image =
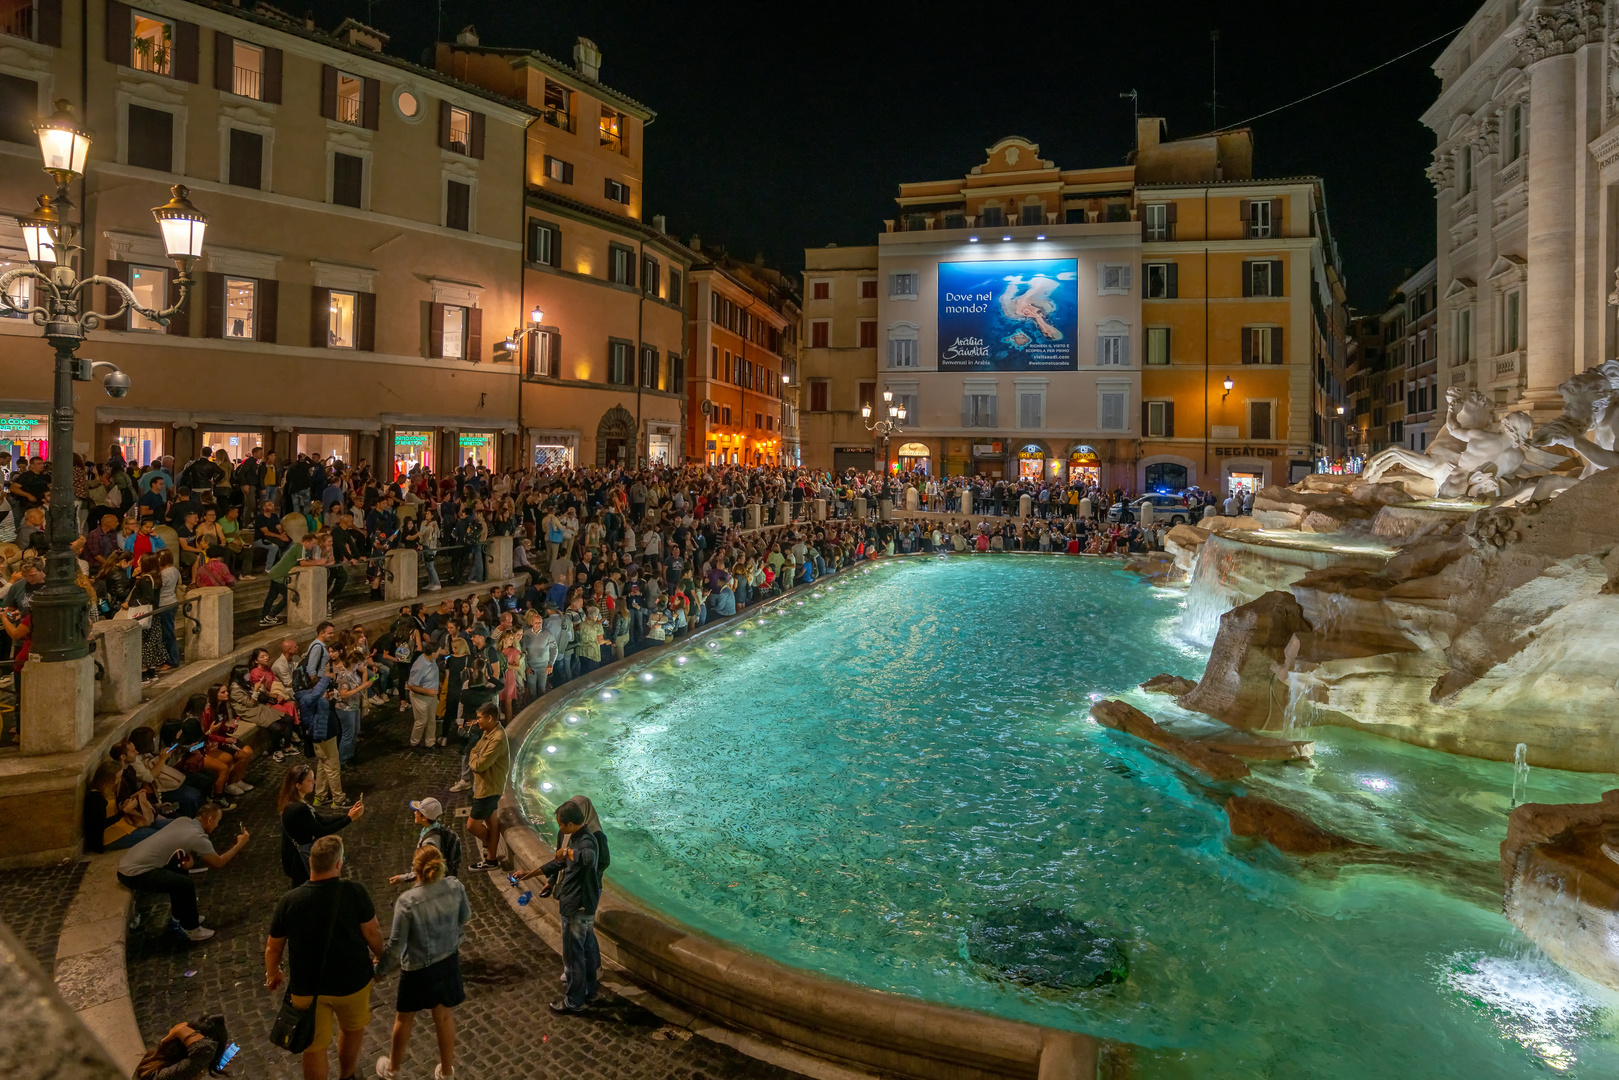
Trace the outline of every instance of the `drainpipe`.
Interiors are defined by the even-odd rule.
[[[641,466],[644,458],[642,451],[643,434],[642,429],[642,373],[639,367],[643,361],[644,339],[644,306],[646,295],[644,248],[644,235],[638,242],[638,265],[639,275],[637,279],[639,290],[637,320],[637,346],[634,361],[634,374],[636,389],[636,436],[635,465],[638,470]]]
[[[530,344],[527,323],[526,288],[527,258],[527,147],[530,130],[539,117],[534,115],[525,125],[519,165],[520,173],[519,198],[519,324],[517,366],[517,455],[526,469],[531,463],[523,420],[523,403],[526,379],[523,356],[524,344]],[[529,348],[537,347],[537,336]]]
[[[1209,406],[1210,384],[1210,317],[1209,244],[1210,234],[1209,205],[1209,189],[1206,185],[1204,194],[1205,206],[1205,247],[1204,252],[1205,332],[1204,341],[1205,363],[1204,426],[1205,435],[1204,460],[1203,465],[1205,486],[1208,479],[1210,452],[1210,410]]]

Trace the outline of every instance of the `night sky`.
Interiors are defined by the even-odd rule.
[[[1210,129],[1210,30],[1219,30],[1219,122],[1227,126],[1310,93],[1462,26],[1476,9],[1475,0],[1359,0],[1351,5],[1269,0],[1124,4],[692,4],[590,0],[566,4],[443,0],[444,36],[475,22],[485,45],[532,47],[569,62],[576,35],[592,37],[604,53],[602,81],[658,111],[646,139],[646,214],[665,213],[672,231],[798,272],[805,246],[868,244],[894,210],[898,182],[961,177],[1002,135],[1026,135],[1063,169],[1119,163],[1134,144],[1131,104],[1117,95],[1136,88],[1142,113],[1166,116],[1170,139]],[[1435,255],[1433,191],[1424,174],[1435,140],[1419,119],[1439,91],[1431,66],[1444,41],[1356,82],[1253,124],[1257,176],[1322,175],[1353,305],[1374,310],[1403,275]],[[375,0],[370,21],[394,36],[389,51],[416,60],[433,38],[437,6],[430,0]],[[314,12],[328,30],[345,14],[366,19],[365,3],[324,1]]]

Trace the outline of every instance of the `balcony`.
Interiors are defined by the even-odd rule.
[[[575,116],[560,108],[548,107],[543,114],[544,122],[569,133],[575,133]]]
[[[261,71],[236,65],[233,70],[233,80],[232,91],[235,95],[256,100],[263,100],[263,76]]]

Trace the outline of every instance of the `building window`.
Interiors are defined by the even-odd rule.
[[[332,195],[331,202],[335,205],[339,205],[360,208],[362,204],[364,161],[363,157],[338,152],[333,155]]]
[[[1019,427],[1023,429],[1036,429],[1043,428],[1044,424],[1043,408],[1044,402],[1044,395],[1038,392],[1019,392]]]
[[[996,395],[992,393],[965,393],[963,401],[963,426],[971,428],[992,428],[996,426]]]
[[[683,296],[681,286],[681,275],[678,267],[673,266],[669,267],[667,298],[670,302],[683,305]]]
[[[916,368],[919,364],[919,343],[916,330],[911,328],[891,330],[888,345],[888,368]]]
[[[1146,331],[1146,346],[1147,350],[1146,363],[1150,365],[1166,365],[1170,363],[1170,348],[1171,332],[1169,327],[1148,327]]]
[[[39,110],[39,82],[0,73],[0,140],[37,148],[37,138],[31,126]],[[20,15],[32,17],[32,3],[20,9]],[[28,37],[27,33],[13,36]]]
[[[660,295],[661,280],[660,265],[656,260],[650,257],[643,257],[642,268],[642,286],[646,295],[656,298]]]
[[[416,95],[402,88],[397,91],[395,99],[396,108],[402,118],[414,122],[420,112],[420,103]]]
[[[622,385],[630,385],[632,372],[632,346],[629,342],[611,341],[609,347],[607,378],[608,383]]]
[[[224,281],[225,309],[224,313],[223,336],[227,338],[250,340],[255,339],[257,283],[254,279],[227,278]]]
[[[173,172],[173,113],[131,104],[127,107],[128,165],[164,172]]]
[[[1168,241],[1173,239],[1172,221],[1170,213],[1171,204],[1147,204],[1142,207],[1143,237],[1144,241]]]
[[[1245,201],[1243,205],[1247,213],[1247,235],[1251,238],[1268,238],[1273,236],[1273,215],[1274,203],[1268,200]]]
[[[231,87],[234,95],[263,101],[265,60],[265,53],[262,47],[234,39],[231,44],[233,69]]]
[[[469,155],[472,141],[472,113],[468,110],[453,106],[447,108],[448,120],[448,148],[454,152],[464,155]]]
[[[470,231],[471,188],[468,184],[449,179],[446,183],[445,210],[445,227],[463,231]]]
[[[544,158],[544,166],[545,176],[552,181],[567,184],[573,184],[573,164],[547,154]]]
[[[919,295],[918,290],[918,274],[911,272],[890,274],[890,296],[896,298],[915,298]]]
[[[460,360],[466,358],[466,346],[468,313],[466,307],[451,305],[442,305],[442,341],[441,358]]]
[[[660,372],[659,353],[654,346],[643,345],[641,354],[640,377],[640,387],[651,389],[660,389]]]
[[[574,129],[574,124],[571,107],[571,92],[564,86],[547,79],[544,88],[544,119],[546,123],[571,133]]]
[[[1283,266],[1281,260],[1246,260],[1244,264],[1245,290],[1244,295],[1252,297],[1279,297],[1284,294],[1283,283]]]
[[[893,392],[893,403],[897,408],[901,407],[905,409],[905,414],[908,422],[914,424],[918,422],[918,413],[917,408],[918,396],[916,392]]]
[[[333,290],[329,293],[330,309],[328,327],[328,347],[339,348],[354,348],[356,343],[356,333],[358,302],[358,293]]]
[[[364,80],[360,77],[339,70],[336,74],[336,119],[343,123],[358,126],[363,125],[364,113]]]
[[[263,136],[258,133],[233,128],[229,131],[228,183],[233,186],[240,186],[255,189],[262,188]]]
[[[732,409],[729,405],[721,408],[721,426],[729,427],[732,426]]]
[[[1282,327],[1244,327],[1243,332],[1243,363],[1269,365],[1282,364]]]
[[[1108,319],[1098,326],[1097,362],[1098,366],[1126,366],[1130,365],[1128,324],[1116,319]]]
[[[629,286],[634,286],[634,252],[627,248],[609,245],[609,280],[614,283]]]
[[[1099,267],[1098,274],[1099,295],[1129,294],[1131,286],[1131,267],[1127,264],[1104,264]]]
[[[623,153],[623,138],[624,116],[615,110],[604,106],[601,111],[599,126],[599,141],[601,146],[612,148],[613,152]]]
[[[1108,431],[1127,431],[1126,411],[1128,394],[1122,391],[1107,391],[1100,393],[1100,429]]]
[[[1249,403],[1249,438],[1253,440],[1269,440],[1273,438],[1272,421],[1273,403],[1267,400],[1263,401],[1251,401]]]
[[[1457,365],[1472,361],[1471,341],[1471,309],[1464,309],[1456,313],[1456,324],[1455,343],[1452,364]]]
[[[828,281],[816,281],[812,283],[812,299],[819,300],[825,300],[830,299],[831,283]]]
[[[810,388],[808,411],[815,412],[829,412],[829,383],[825,380],[810,380]]]
[[[1020,224],[1027,226],[1044,225],[1045,215],[1043,204],[1023,205],[1020,214]]]
[[[904,231],[926,231],[931,223],[931,215],[924,213],[911,213],[903,216],[900,220]]]
[[[1186,466],[1174,463],[1155,463],[1145,467],[1145,485],[1150,490],[1164,492],[1178,492],[1189,486],[1188,470]]]
[[[812,348],[829,348],[831,320],[814,320],[811,324],[810,344]]]
[[[860,299],[875,299],[878,297],[877,282],[875,279],[864,279],[860,281]],[[24,139],[23,142],[28,142],[28,139]]]
[[[167,76],[173,73],[174,21],[135,10],[132,14],[132,66],[137,70]]]
[[[554,266],[560,265],[560,234],[557,226],[531,219],[529,233],[528,258],[531,263]]]
[[[5,292],[12,304],[17,308],[25,308],[33,306],[34,288],[33,279],[26,277],[21,277],[12,281]],[[0,311],[0,317],[16,319],[21,319],[30,317],[16,310],[4,309]]]
[[[986,227],[996,227],[1004,224],[1004,218],[1003,209],[997,205],[986,205],[981,208],[980,215],[980,224]]]
[[[1145,265],[1145,298],[1150,299],[1163,299],[1178,298],[1178,264],[1171,263],[1149,263]]]
[[[559,335],[553,332],[541,330],[533,334],[529,362],[529,377],[555,377],[557,370]]]
[[[1509,163],[1516,160],[1522,154],[1523,146],[1523,107],[1520,103],[1509,107],[1507,118],[1507,129],[1505,142],[1506,160]]]
[[[958,210],[944,212],[942,228],[947,229],[962,229],[967,227],[965,212]]]
[[[167,271],[161,268],[133,265],[129,267],[129,286],[137,301],[142,307],[160,311],[167,307]],[[129,313],[129,328],[133,330],[164,332],[164,326],[132,309]]]
[[[861,348],[876,348],[878,340],[877,325],[876,320],[860,320],[858,324],[859,330],[859,344]]]
[[[616,180],[606,179],[604,186],[604,195],[608,200],[628,205],[630,199],[628,186]]]
[[[1458,167],[1458,175],[1460,187],[1460,195],[1465,196],[1471,193],[1473,189],[1473,152],[1471,144],[1463,146],[1459,152]]]
[[[1503,323],[1502,330],[1503,352],[1517,351],[1521,346],[1520,323],[1520,313],[1521,293],[1515,290],[1506,294],[1503,309]]]
[[[1153,437],[1169,438],[1174,436],[1173,425],[1173,403],[1168,401],[1152,401],[1145,403],[1145,427],[1144,436]]]

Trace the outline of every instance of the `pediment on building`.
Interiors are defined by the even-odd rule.
[[[1056,168],[1055,163],[1039,158],[1039,145],[1021,136],[1009,136],[1002,139],[986,150],[987,161],[971,170],[974,175],[1031,171]]]
[[[1493,280],[1500,277],[1514,274],[1521,275],[1526,265],[1526,260],[1522,257],[1512,254],[1503,254],[1497,258],[1486,275],[1486,280]]]
[[[1461,295],[1473,295],[1476,291],[1476,282],[1467,278],[1455,278],[1444,294],[1446,299]]]

